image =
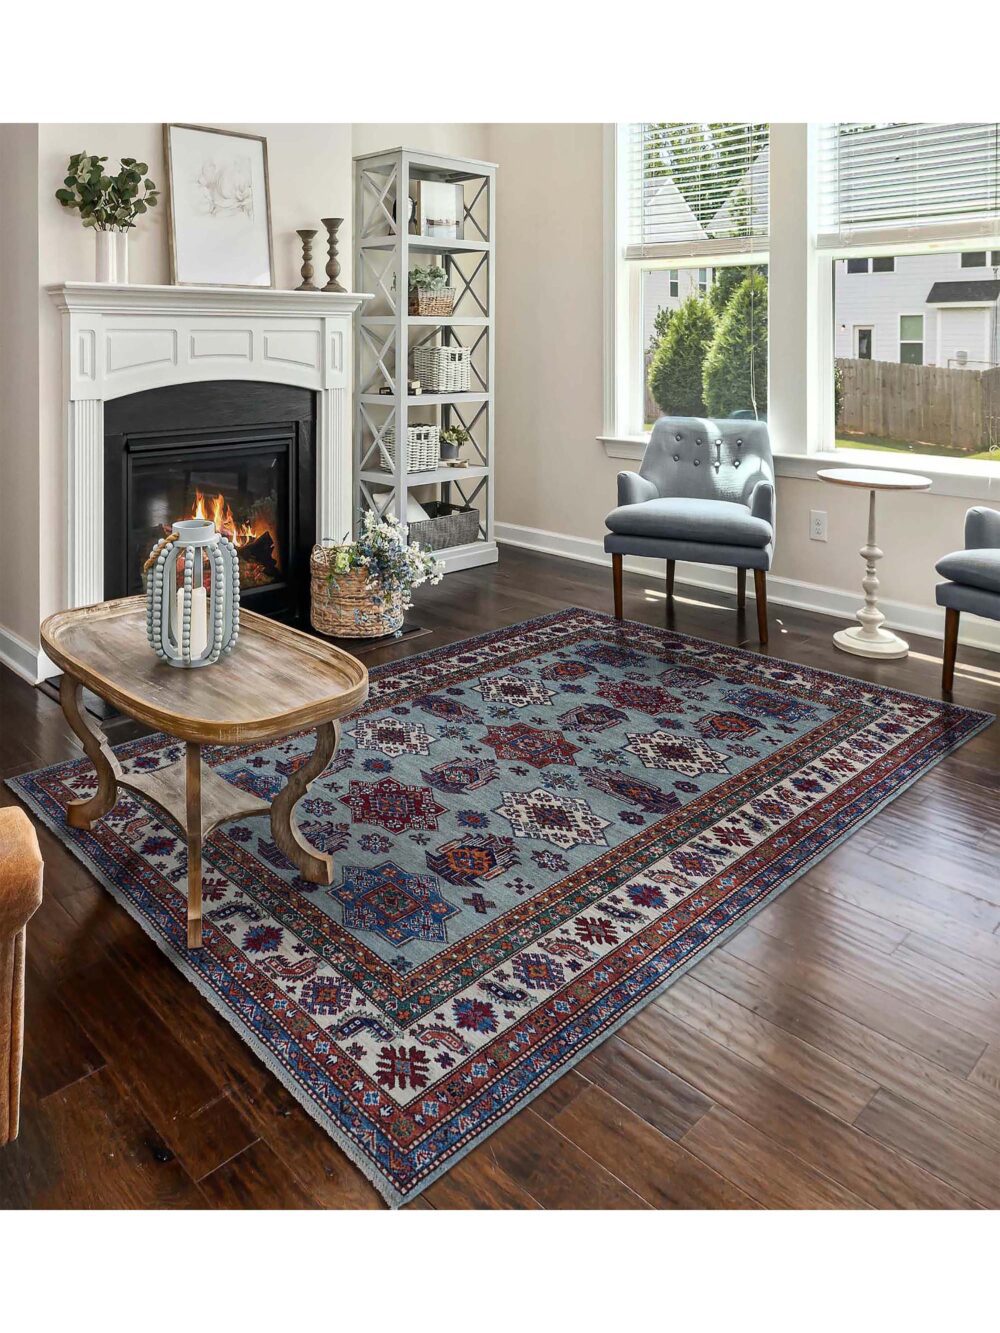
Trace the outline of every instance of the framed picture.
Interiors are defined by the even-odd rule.
[[[412,183],[414,195],[411,201],[413,208],[412,222],[415,233],[425,237],[447,239],[463,239],[464,225],[464,190],[462,184],[419,180]]]
[[[164,125],[164,154],[167,167],[171,280],[174,284],[246,287],[274,287],[274,272],[266,140],[258,136],[188,125]]]

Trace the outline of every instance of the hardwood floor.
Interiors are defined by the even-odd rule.
[[[916,784],[410,1205],[443,1208],[959,1208],[1000,1206],[1000,726],[993,725]],[[41,827],[46,899],[28,929],[27,1022],[21,1137],[0,1154],[0,1207],[382,1207],[373,1187],[63,846]],[[460,573],[421,593],[416,618],[433,632],[365,655],[368,663],[401,657],[572,604],[611,611],[611,577],[604,569],[505,548],[498,567]],[[836,652],[830,619],[771,606],[769,654],[939,697],[942,644],[914,638],[906,662],[872,663]],[[54,700],[0,668],[0,774],[8,776],[75,755],[79,749]],[[679,586],[672,610],[665,610],[663,581],[624,576],[625,616],[757,650],[755,614],[737,616],[734,598]],[[1000,658],[962,648],[956,672],[955,701],[996,711],[1000,702]]]

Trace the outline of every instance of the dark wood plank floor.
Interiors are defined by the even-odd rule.
[[[941,764],[427,1191],[413,1207],[611,1208],[959,1208],[1000,1206],[1000,727],[994,726]],[[26,1050],[21,1137],[0,1154],[0,1207],[381,1207],[375,1190],[59,842],[40,829],[46,865],[45,902],[29,928]],[[610,610],[610,576],[603,569],[505,549],[499,567],[456,574],[419,596],[418,618],[433,634],[377,650],[371,661],[399,657],[572,604]],[[831,620],[774,606],[770,654],[939,696],[940,644],[914,638],[908,661],[882,664],[846,658],[831,646]],[[79,752],[55,701],[0,669],[0,774],[10,776]],[[670,613],[660,583],[626,576],[626,616],[756,648],[753,613],[740,621],[731,598],[682,587]],[[956,682],[955,700],[996,711],[1000,702],[1000,658],[963,650]]]

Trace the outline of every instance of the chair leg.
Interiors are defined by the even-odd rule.
[[[739,611],[744,611],[746,606],[746,568],[738,568],[737,573],[737,603]]]
[[[666,562],[666,597],[672,600],[674,593],[675,561],[669,558]]]
[[[757,610],[758,630],[760,643],[765,646],[768,642],[767,602],[766,600],[766,574],[764,570],[754,569],[754,585]]]
[[[612,553],[612,565],[614,600],[614,615],[617,620],[623,620],[622,556],[620,553]]]
[[[953,687],[957,648],[960,613],[957,609],[948,607],[946,611],[942,682],[942,692],[951,692]]]

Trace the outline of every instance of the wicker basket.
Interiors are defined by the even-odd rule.
[[[313,549],[310,562],[311,576],[311,623],[319,633],[336,638],[375,638],[397,633],[402,626],[404,617],[401,591],[385,597],[374,588],[369,589],[367,570],[357,569],[329,577],[338,547],[316,545]]]
[[[428,519],[411,522],[408,528],[409,541],[438,550],[454,546],[465,545],[476,541],[479,534],[480,514],[478,510],[467,506],[457,506],[442,502],[423,502],[423,507],[429,515]]]
[[[408,314],[418,316],[449,316],[453,313],[455,301],[455,288],[448,287],[436,290],[422,288],[409,288]]]
[[[407,427],[406,473],[413,473],[438,468],[440,461],[440,428],[436,425],[417,424]],[[387,427],[382,434],[382,441],[389,456],[395,465],[396,458],[395,447],[395,431],[393,427]]]
[[[435,347],[419,347],[413,351],[413,374],[421,381],[421,391],[435,393],[466,392],[470,390],[471,365],[471,348],[455,346],[439,346]]]

